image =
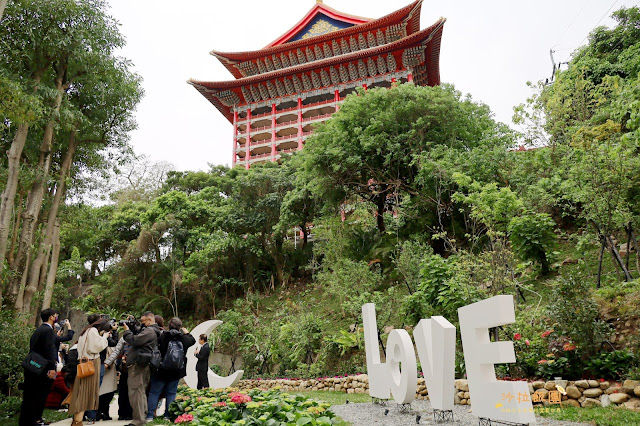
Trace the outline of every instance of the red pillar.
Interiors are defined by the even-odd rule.
[[[246,133],[245,156],[245,168],[248,169],[250,168],[250,155],[251,133],[251,110],[252,109],[248,108],[247,113],[247,126]]]
[[[302,150],[303,145],[302,144],[303,131],[302,130],[302,99],[298,97],[298,104],[297,108],[298,112],[298,148],[297,146],[298,151]]]
[[[271,161],[275,163],[276,151],[277,153],[276,146],[276,103],[272,104],[272,113],[271,128],[272,132],[271,137]]]
[[[238,140],[237,142],[238,134],[238,114],[237,110],[234,110],[233,123],[234,132],[233,137],[233,144],[232,163],[232,167],[236,166],[237,154],[237,148]]]
[[[365,91],[367,90],[367,84],[365,83],[364,82],[362,86]]]

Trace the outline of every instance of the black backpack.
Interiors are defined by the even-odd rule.
[[[179,339],[169,341],[167,351],[162,360],[160,367],[162,370],[177,371],[184,369],[185,355],[183,344]]]

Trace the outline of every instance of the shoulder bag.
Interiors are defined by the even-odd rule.
[[[35,375],[43,375],[47,369],[50,362],[38,353],[36,352],[30,351],[27,356],[24,360],[22,364],[23,368],[31,373]]]

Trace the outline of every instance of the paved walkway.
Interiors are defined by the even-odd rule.
[[[113,400],[110,406],[110,416],[115,420],[105,421],[99,421],[95,423],[95,426],[113,426],[120,425],[118,426],[126,425],[131,423],[131,421],[118,421],[118,411],[117,394]],[[70,418],[65,420],[51,424],[51,426],[71,426],[72,419]],[[162,400],[161,408],[157,411],[162,415],[164,412],[164,400]],[[89,423],[85,421],[83,425],[88,425]]]

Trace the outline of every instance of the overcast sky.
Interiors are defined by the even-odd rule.
[[[190,78],[213,81],[234,79],[230,73],[209,52],[214,49],[220,51],[246,51],[260,49],[294,26],[315,5],[315,0],[242,0],[238,1],[204,0],[109,0],[112,15],[119,21],[128,45],[119,53],[133,62],[135,71],[143,77],[145,94],[136,114],[139,127],[131,136],[136,154],[146,154],[151,160],[171,162],[177,170],[208,170],[208,163],[230,165],[232,152],[232,125],[186,81]],[[609,14],[623,6],[630,7],[638,4],[638,0],[447,0],[438,2],[425,0],[422,7],[421,28],[425,28],[442,16],[447,18],[443,34],[440,59],[441,81],[455,84],[457,89],[490,106],[497,120],[511,124],[512,107],[525,101],[530,92],[525,83],[550,77],[552,68],[549,50],[553,47],[556,62],[567,61],[575,48],[585,43],[589,31],[597,25],[614,25]],[[371,18],[379,18],[408,4],[413,0],[325,0],[325,4],[345,13]]]

